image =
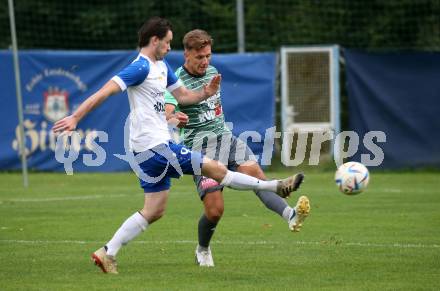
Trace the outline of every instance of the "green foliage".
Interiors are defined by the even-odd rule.
[[[7,0],[0,0],[0,48],[7,48],[11,45],[10,28],[10,24],[8,9],[8,5]]]
[[[249,50],[271,50],[275,47],[285,44],[338,44],[344,47],[355,48],[380,49],[440,49],[439,39],[440,13],[439,1],[348,1],[338,0],[316,1],[302,1],[258,0],[246,3],[247,10],[246,17],[247,44]],[[258,42],[263,39],[267,41]]]
[[[387,1],[319,0],[296,1],[286,0],[244,0],[245,18],[246,51],[276,51],[282,45],[338,44],[344,47],[380,50],[403,49],[440,50],[440,0],[391,0]],[[196,28],[201,28],[210,32],[216,41],[216,52],[233,52],[237,50],[236,1],[226,0],[171,1],[155,0],[129,0],[121,2],[92,0],[65,1],[43,0],[15,0],[15,8],[19,48],[84,49],[133,49],[137,42],[136,31],[146,19],[155,15],[168,18],[174,23],[174,48],[182,49],[181,40],[186,31]],[[7,1],[3,0],[0,9],[0,47],[5,48],[10,44]]]

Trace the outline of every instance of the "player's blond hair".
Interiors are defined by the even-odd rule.
[[[184,38],[183,39],[183,45],[185,50],[191,50],[193,49],[198,50],[203,48],[209,45],[212,46],[213,42],[213,40],[211,36],[205,31],[200,29],[195,29],[185,34]]]

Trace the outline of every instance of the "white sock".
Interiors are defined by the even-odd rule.
[[[116,232],[110,241],[106,244],[107,250],[107,254],[115,257],[117,253],[122,246],[126,244],[137,236],[148,227],[148,221],[138,212],[136,212],[126,220]]]
[[[288,206],[283,210],[282,217],[288,222],[291,215],[291,212],[293,208],[289,206]]]
[[[228,169],[227,173],[220,184],[227,186],[233,189],[240,190],[265,190],[269,191],[276,192],[277,190],[278,181],[276,180],[264,181],[241,173],[230,171]]]

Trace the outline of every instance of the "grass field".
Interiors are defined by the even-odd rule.
[[[0,174],[0,286],[0,290],[93,290],[98,289],[121,290],[440,290],[440,174],[429,172],[403,173],[372,173],[368,191],[354,198],[339,194],[334,184],[332,172],[313,172],[308,174],[300,193],[310,196],[313,210],[300,233],[291,233],[282,219],[264,208],[252,192],[225,191],[225,213],[214,237],[212,248],[216,267],[208,269],[199,268],[194,263],[194,251],[197,239],[196,227],[202,208],[189,176],[174,181],[166,215],[119,253],[118,259],[120,275],[114,276],[104,274],[90,262],[89,255],[109,239],[122,222],[143,204],[143,197],[134,175],[130,173],[108,174],[30,174],[30,189],[22,189],[20,174]],[[271,172],[270,177],[286,176],[286,172]],[[295,194],[289,202],[292,206],[296,200]]]

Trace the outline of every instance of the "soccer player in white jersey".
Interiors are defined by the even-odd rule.
[[[170,178],[178,178],[183,174],[195,175],[197,167],[203,175],[211,178],[223,185],[240,190],[265,190],[274,191],[282,197],[287,197],[297,186],[294,176],[281,180],[264,181],[239,173],[230,171],[223,165],[202,155],[198,152],[193,152],[184,146],[172,143],[166,119],[164,94],[167,89],[181,104],[192,104],[197,103],[216,93],[219,88],[221,79],[220,75],[215,75],[206,86],[196,91],[186,89],[177,78],[163,58],[170,50],[170,44],[173,36],[170,22],[164,18],[154,17],[144,23],[139,31],[139,55],[134,61],[110,80],[100,89],[84,101],[74,113],[56,122],[53,127],[53,132],[67,132],[75,130],[78,123],[84,116],[110,96],[127,89],[130,107],[130,128],[129,145],[146,179],[140,177],[140,184],[144,191],[144,204],[141,210],[136,212],[126,219],[110,240],[104,246],[93,253],[92,258],[96,265],[100,267],[103,272],[117,274],[116,255],[122,246],[129,242],[162,216],[165,210],[170,186]]]
[[[177,100],[169,93],[165,94],[165,107],[167,118],[182,128],[182,134],[184,145],[194,150],[202,145],[202,153],[208,152],[215,153],[214,159],[218,160],[225,156],[225,163],[229,169],[250,175],[266,181],[265,175],[252,152],[243,141],[233,136],[226,124],[222,108],[220,87],[218,92],[212,97],[197,104],[187,105],[178,104]],[[202,267],[214,267],[214,262],[209,244],[224,210],[223,192],[223,186],[214,180],[200,175],[195,175],[194,180],[198,193],[204,205],[204,212],[199,220],[198,227],[198,245],[195,251],[196,263]],[[211,49],[213,42],[212,37],[204,30],[196,29],[187,33],[183,39],[185,63],[177,69],[176,74],[185,86],[190,89],[195,90],[203,86],[214,76],[218,73],[215,67],[210,64],[212,53]],[[293,209],[279,196],[272,191],[259,190],[254,192],[267,208],[278,214],[286,220],[290,230],[299,232],[302,222],[309,213],[310,209],[310,204],[306,196],[299,197],[297,204]],[[202,142],[209,137],[217,142]],[[297,174],[300,179],[302,174]],[[239,98],[239,92],[235,97]]]

